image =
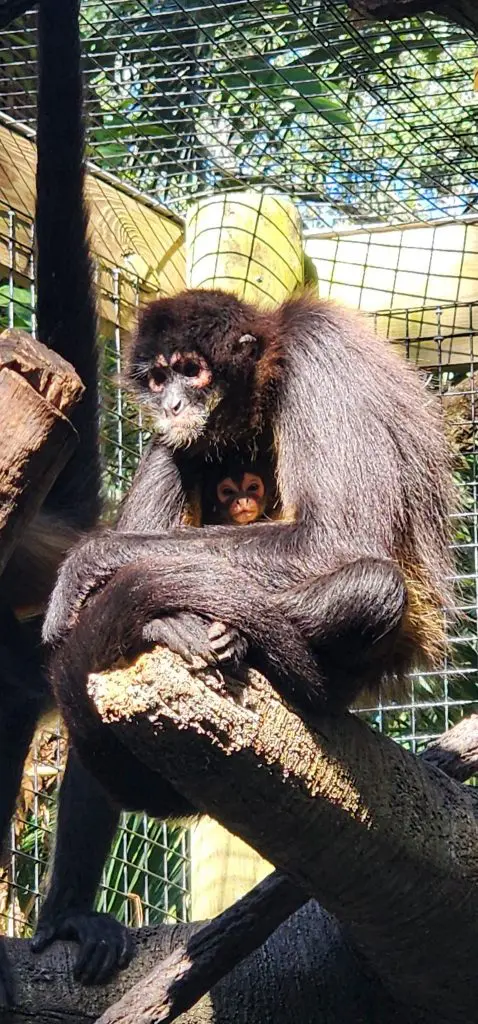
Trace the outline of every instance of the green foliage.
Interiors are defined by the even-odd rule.
[[[220,4],[148,0],[139,7],[134,0],[115,4],[113,18],[108,0],[96,0],[84,7],[84,36],[93,114],[90,141],[92,155],[104,166],[181,210],[197,193],[268,185],[302,197],[309,213],[332,225],[341,220],[385,219],[414,212],[455,211],[468,195],[476,195],[476,177],[469,173],[469,139],[477,134],[477,110],[472,86],[476,55],[474,41],[463,31],[437,19],[409,18],[391,25],[362,24],[357,33],[346,4],[287,4],[277,0],[265,0],[259,7],[234,1]]]
[[[32,304],[32,294],[30,289],[18,286],[7,280],[3,280],[0,284],[0,328],[4,329],[9,326],[14,326],[25,330],[31,332],[33,323]]]

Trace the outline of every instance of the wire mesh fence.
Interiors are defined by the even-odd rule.
[[[448,651],[444,663],[435,670],[411,676],[410,702],[402,704],[383,704],[363,710],[382,730],[417,752],[461,718],[463,714],[476,711],[478,703],[477,649],[478,565],[477,423],[478,409],[477,404],[478,302],[401,310],[387,310],[372,314],[377,330],[402,350],[405,357],[420,365],[427,378],[428,387],[439,395],[442,403],[445,427],[452,446],[460,509],[454,517],[455,584],[458,595],[459,619],[447,623]]]
[[[308,227],[437,220],[477,211],[476,145],[478,128],[478,95],[473,89],[477,43],[466,30],[432,17],[409,17],[400,22],[375,24],[358,21],[346,4],[331,0],[261,0],[123,0],[83,0],[82,17],[91,157],[101,166],[182,212],[189,198],[229,189],[266,187],[294,196]],[[1,34],[0,108],[27,125],[35,122],[35,41],[33,15]]]
[[[170,826],[141,814],[124,814],[105,868],[96,908],[112,913],[127,924],[139,926],[169,920],[188,920],[190,912],[190,838],[188,829]],[[54,837],[57,797],[66,751],[66,737],[57,716],[52,716],[37,733],[24,773],[17,813],[12,824],[0,887],[0,931],[12,935],[28,935],[34,925],[45,886],[47,864]],[[102,372],[101,415],[101,437],[105,470],[105,491],[110,510],[117,504],[132,476],[145,439],[137,413],[129,408],[119,389],[123,343],[123,323],[131,313],[122,309],[122,273],[117,269],[98,267],[97,280],[115,315],[110,322],[101,321],[100,347]],[[35,313],[34,264],[32,250],[33,224],[13,211],[0,208],[0,243],[4,242],[11,258],[0,279],[0,329],[18,326],[35,334]],[[131,295],[131,283],[128,279],[128,303]]]
[[[477,43],[461,28],[429,18],[410,18],[401,24],[357,26],[345,5],[327,0],[291,0],[286,4],[240,0],[202,3],[197,0],[84,0],[82,7],[90,155],[102,168],[182,213],[191,197],[246,187],[284,192],[295,198],[308,229],[423,221],[472,215],[478,192],[476,161],[478,94],[472,91]],[[362,709],[378,727],[416,751],[477,704],[478,521],[475,372],[478,331],[478,302],[418,303],[406,308],[385,308],[372,314],[376,329],[401,348],[405,357],[426,368],[430,387],[440,393],[454,446],[464,511],[454,521],[461,620],[448,625],[450,649],[444,666],[412,678],[409,702]],[[124,815],[103,879],[97,905],[133,925],[169,918],[189,918],[189,833],[139,815]],[[27,934],[36,917],[55,821],[56,798],[66,744],[58,722],[51,723],[37,735],[27,766],[0,889],[0,914],[8,934]],[[101,426],[107,500],[113,508],[130,482],[146,437],[138,415],[119,390],[125,326],[140,299],[139,283],[113,264],[98,266],[97,287],[110,313],[101,319],[102,383]],[[8,257],[0,277],[0,324],[35,331],[35,298],[31,219],[0,203],[0,241]],[[0,110],[25,125],[35,126],[35,17],[30,15],[0,34]]]
[[[440,393],[456,457],[456,471],[463,499],[463,510],[455,521],[456,578],[463,618],[449,626],[449,653],[446,662],[435,671],[412,676],[409,702],[401,704],[382,703],[361,712],[382,730],[416,751],[477,706],[478,636],[478,490],[476,428],[478,422],[476,356],[478,337],[478,302],[377,311],[372,317],[377,330],[402,350],[405,357],[419,363],[427,375],[429,387]],[[143,815],[125,815],[104,874],[97,905],[133,925],[171,918],[187,919],[189,911],[189,834],[185,829],[172,829]],[[57,790],[65,755],[65,739],[57,721],[40,730],[26,766],[18,812],[11,829],[11,842],[0,893],[0,913],[8,934],[27,934],[35,921],[54,829]],[[110,268],[97,276],[116,308],[116,318],[103,327],[101,421],[106,493],[112,507],[116,504],[131,479],[146,438],[136,412],[118,389],[123,357],[122,274]],[[18,236],[31,237],[31,227],[24,219],[19,233],[13,211],[3,211],[0,241],[6,242],[13,262],[0,281],[0,326],[19,326],[35,332],[33,266],[31,255],[25,264],[26,242],[18,245]],[[25,277],[24,265],[31,267],[31,281]],[[17,273],[16,257],[23,270]]]

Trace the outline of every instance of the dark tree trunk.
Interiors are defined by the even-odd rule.
[[[264,946],[245,960],[192,1009],[178,1019],[183,1024],[331,1024],[438,1024],[437,1017],[411,1015],[387,996],[378,981],[366,972],[347,946],[337,923],[314,903],[310,902],[274,932]],[[105,988],[83,988],[73,982],[74,951],[66,944],[58,943],[41,956],[32,955],[27,940],[5,940],[16,977],[16,998],[13,1012],[0,1011],[0,1024],[92,1024],[113,1003],[199,926],[166,925],[155,928],[145,928],[138,932],[138,953],[128,970],[121,973]]]

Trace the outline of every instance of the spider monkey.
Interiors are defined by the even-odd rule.
[[[263,312],[225,292],[193,290],[152,304],[143,311],[131,352],[129,379],[156,432],[121,511],[116,531],[105,531],[82,544],[64,561],[45,621],[44,637],[56,650],[53,661],[54,688],[78,754],[113,795],[127,806],[143,807],[160,816],[184,810],[184,802],[167,800],[155,774],[149,774],[99,720],[85,690],[87,672],[109,666],[119,653],[144,647],[145,640],[164,643],[187,659],[196,654],[221,663],[210,621],[224,621],[232,636],[225,658],[243,660],[265,674],[290,704],[334,712],[351,705],[364,689],[400,685],[409,669],[433,663],[444,645],[443,606],[452,609],[449,515],[455,501],[449,459],[437,406],[416,372],[358,316],[306,294],[291,299],[272,312]],[[200,530],[183,526],[196,519],[195,489],[206,466],[232,456],[238,447],[270,466],[286,521],[253,524],[240,532],[236,526],[206,525]]]
[[[248,525],[263,519],[278,518],[279,512],[275,484],[270,473],[270,467],[263,464],[236,458],[214,466],[212,472],[205,467],[205,482],[202,487],[201,515],[203,524],[209,525],[213,524]]]
[[[23,537],[0,579],[0,843],[5,844],[20,785],[24,763],[38,720],[55,705],[41,645],[41,619],[62,558],[76,539],[95,524],[99,516],[101,483],[98,423],[98,370],[95,301],[87,236],[87,216],[83,198],[84,180],[82,94],[78,16],[80,0],[40,0],[38,20],[39,75],[38,92],[36,241],[37,325],[39,338],[75,366],[87,389],[71,418],[79,436],[76,451],[54,484],[40,512]],[[120,814],[71,750],[60,796],[59,818],[73,821],[75,838],[61,855],[70,863],[67,883],[53,886],[40,914],[36,943],[39,950],[56,937],[75,938],[81,943],[75,971],[80,981],[101,981],[119,964],[126,962],[131,953],[127,932],[112,917],[90,913],[108,848]],[[0,945],[0,1003],[11,1003],[13,996],[12,978],[4,947]],[[105,933],[108,941],[105,953],[101,944]]]

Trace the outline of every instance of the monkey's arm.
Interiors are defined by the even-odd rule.
[[[121,531],[104,530],[84,540],[67,556],[61,568],[44,621],[43,638],[46,643],[55,646],[63,639],[73,625],[82,606],[91,594],[106,584],[117,571],[133,562],[151,558],[174,557],[176,566],[188,565],[200,558],[207,571],[211,559],[227,562],[230,574],[229,587],[234,571],[242,566],[248,574],[256,569],[260,579],[264,580],[278,544],[285,551],[288,539],[294,536],[296,527],[290,524],[276,523],[260,523],[240,530],[235,526],[212,526],[199,529],[183,527],[157,533],[125,533]]]
[[[132,486],[121,505],[115,529],[121,532],[133,531],[138,533],[168,530],[180,526],[187,502],[187,498],[179,468],[171,450],[153,440],[148,450],[142,458],[135,475]]]
[[[397,570],[389,563],[388,583],[392,597],[383,604],[381,620],[378,611],[374,631],[368,621],[367,586],[366,567],[349,571],[348,578],[322,580],[311,583],[307,603],[315,602],[316,619],[309,624],[318,636],[322,625],[324,670],[301,631],[278,604],[276,595],[264,593],[252,578],[238,570],[232,588],[230,570],[223,560],[209,556],[206,561],[199,557],[193,565],[185,565],[180,552],[176,559],[166,556],[126,566],[85,606],[74,629],[58,651],[54,675],[55,692],[74,742],[80,743],[94,771],[98,750],[109,751],[101,768],[102,781],[118,800],[125,801],[121,769],[125,754],[107,747],[111,738],[98,722],[86,689],[87,673],[112,665],[122,651],[142,649],[141,634],[143,623],[154,618],[162,610],[168,612],[185,608],[222,618],[245,634],[249,642],[247,662],[268,676],[287,701],[298,706],[311,706],[319,710],[330,703],[329,672],[335,677],[347,664],[347,631],[356,647],[367,642],[371,648],[380,633],[394,628],[402,613],[403,595]],[[136,801],[161,815],[161,806],[154,805],[155,781],[133,776]],[[332,611],[335,617],[330,628],[338,632],[342,648],[342,665],[336,664],[327,641],[328,617]],[[340,617],[341,606],[337,599],[342,583],[348,586],[345,616]],[[356,601],[361,573],[363,578],[362,601]],[[350,659],[357,665],[357,650],[350,648]],[[370,565],[368,573],[384,568]],[[368,637],[361,637],[365,627],[369,628]],[[347,617],[355,607],[355,613],[349,623]],[[298,608],[305,595],[301,593],[298,597]]]

